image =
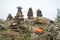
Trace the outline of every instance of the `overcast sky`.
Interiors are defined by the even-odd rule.
[[[11,16],[15,16],[17,12],[17,8],[16,7],[20,6],[24,9],[22,9],[24,16],[24,17],[28,17],[26,16],[27,14],[27,10],[28,12],[29,7],[32,7],[34,14],[35,17],[36,15],[36,10],[39,9],[42,11],[43,16],[53,20],[55,19],[57,12],[57,8],[59,8],[60,10],[60,0],[0,0],[0,18],[5,19],[6,19],[7,15],[10,13],[13,15]]]

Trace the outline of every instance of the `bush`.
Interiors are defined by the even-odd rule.
[[[6,22],[2,19],[0,19],[0,23],[4,24]]]

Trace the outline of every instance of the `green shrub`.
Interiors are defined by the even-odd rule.
[[[4,24],[6,22],[2,19],[0,19],[0,23]]]

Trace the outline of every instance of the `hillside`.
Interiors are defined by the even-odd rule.
[[[9,14],[5,22],[4,23],[3,25],[1,22],[0,27],[0,40],[60,40],[59,36],[60,38],[60,23],[59,23],[55,21],[51,20],[48,18],[43,17],[41,10],[38,10],[37,13],[37,17],[33,17],[33,13],[31,8],[29,9],[28,14],[28,18],[27,19],[22,17],[24,16],[22,13],[22,9],[21,11],[22,8],[21,7],[17,7],[18,9],[18,11],[15,17],[13,18],[11,14]]]

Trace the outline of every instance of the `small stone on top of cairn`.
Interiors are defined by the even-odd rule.
[[[20,12],[22,15],[22,9],[21,11],[22,7],[18,6],[20,7],[17,7],[19,13]]]

